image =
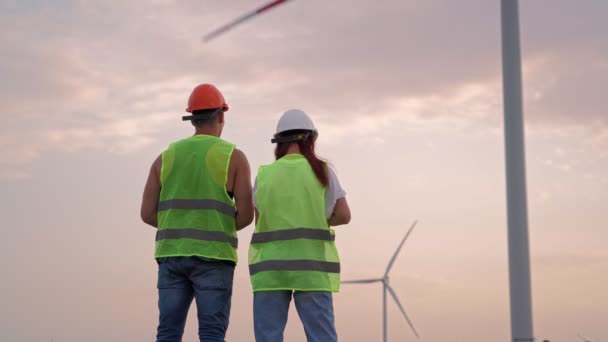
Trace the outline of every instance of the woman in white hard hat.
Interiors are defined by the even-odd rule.
[[[256,209],[256,227],[249,250],[249,266],[254,295],[254,322],[256,342],[283,342],[283,333],[287,320],[289,306],[292,296],[309,342],[326,342],[337,341],[333,311],[332,292],[338,292],[340,284],[340,266],[338,254],[334,242],[334,231],[329,227],[346,224],[350,221],[350,210],[343,190],[333,170],[315,155],[315,143],[318,133],[308,115],[300,110],[289,110],[281,116],[272,142],[277,144],[275,151],[276,162],[259,168],[254,191],[254,205]]]

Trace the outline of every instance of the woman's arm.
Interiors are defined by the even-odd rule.
[[[335,205],[334,210],[331,216],[328,220],[328,224],[331,226],[335,226],[347,224],[351,221],[351,216],[350,209],[347,202],[346,197],[342,197],[336,201]]]

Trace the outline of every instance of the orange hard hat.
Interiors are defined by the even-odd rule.
[[[185,111],[191,113],[196,110],[200,110],[222,108],[224,112],[230,109],[220,91],[214,86],[210,84],[201,84],[194,88],[189,98],[188,102],[188,106]]]

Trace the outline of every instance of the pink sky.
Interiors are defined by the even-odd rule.
[[[0,127],[0,193],[6,245],[0,251],[4,273],[0,294],[0,341],[22,342],[45,341],[152,341],[156,327],[156,265],[153,259],[154,230],[139,222],[139,203],[149,165],[168,143],[193,133],[180,119],[190,90],[200,82],[216,83],[230,104],[224,136],[246,152],[254,173],[259,165],[273,161],[270,138],[281,111],[295,107],[309,111],[320,131],[319,152],[335,165],[353,211],[353,223],[336,231],[344,278],[378,277],[412,220],[420,221],[393,269],[391,281],[424,341],[505,341],[510,338],[509,317],[498,1],[358,1],[294,1],[206,45],[199,41],[204,33],[256,6],[257,2],[173,0],[105,2],[85,1],[7,1],[0,3],[0,110],[6,120]],[[574,341],[578,332],[594,340],[607,341],[608,294],[608,280],[608,105],[605,88],[608,81],[608,4],[601,0],[580,2],[539,0],[521,3],[531,255],[535,333],[538,340]],[[377,341],[381,335],[381,289],[377,285],[345,287],[335,298],[338,333],[343,341]],[[251,298],[246,264],[247,242],[253,229],[242,230],[229,341],[253,341]],[[389,329],[391,341],[415,340],[395,306],[389,303]],[[304,334],[293,310],[286,333],[287,341],[304,341]],[[195,341],[196,323],[192,314],[185,341]]]

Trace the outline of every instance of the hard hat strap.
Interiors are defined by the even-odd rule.
[[[275,135],[275,137],[271,139],[271,143],[282,143],[299,141],[303,141],[307,139],[311,134],[310,132],[305,132],[307,133],[299,133],[282,136]]]
[[[186,116],[182,116],[182,121],[190,121],[198,119],[200,119],[217,114],[224,110],[224,108],[216,108],[218,109],[204,110],[202,113],[194,114]]]

